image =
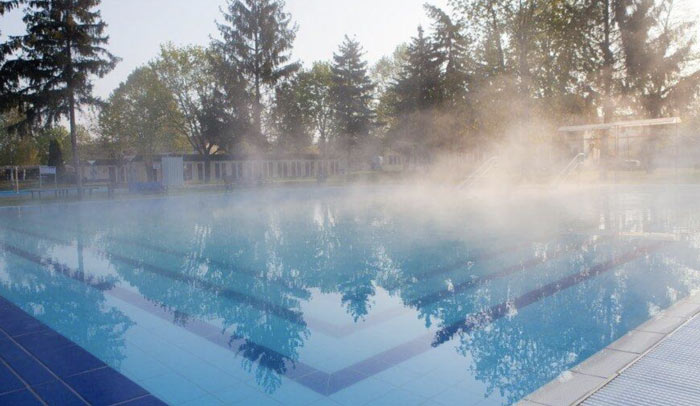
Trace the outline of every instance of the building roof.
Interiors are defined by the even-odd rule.
[[[558,132],[577,132],[600,131],[623,128],[625,128],[659,126],[670,125],[677,125],[683,122],[679,117],[672,117],[670,118],[664,118],[640,120],[624,121],[600,124],[592,124],[573,126],[567,126],[559,128]]]

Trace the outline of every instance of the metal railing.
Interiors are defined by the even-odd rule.
[[[460,183],[457,187],[457,189],[463,190],[468,188],[481,179],[491,171],[498,163],[498,157],[492,157],[487,160],[474,171],[469,177]]]
[[[585,159],[585,153],[578,153],[572,160],[559,174],[552,183],[552,187],[557,187],[561,185],[566,179],[584,163]]]

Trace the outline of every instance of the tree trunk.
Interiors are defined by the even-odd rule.
[[[610,13],[611,5],[609,0],[603,0],[604,9],[604,41],[602,46],[603,58],[603,89],[604,94],[603,109],[603,119],[604,123],[608,123],[612,122],[614,113],[614,105],[612,100],[612,96],[614,61],[614,55],[612,49],[611,39],[612,29],[612,19]],[[600,149],[600,163],[602,168],[601,179],[606,180],[608,176],[608,171],[611,164],[612,158],[609,146],[611,135],[609,130],[605,130],[601,136]]]
[[[78,189],[78,193],[82,198],[82,174],[80,168],[80,160],[78,152],[77,134],[75,110],[75,99],[74,95],[71,90],[69,102],[69,112],[70,130],[71,146],[73,158],[72,160],[76,175],[76,184]]]
[[[204,179],[206,184],[210,183],[211,177],[211,167],[210,163],[211,161],[211,157],[209,153],[204,154]]]

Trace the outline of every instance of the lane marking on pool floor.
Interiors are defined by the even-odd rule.
[[[435,335],[430,332],[333,373],[323,372],[302,362],[292,360],[276,351],[240,337],[225,338],[219,328],[193,316],[197,322],[187,326],[180,325],[173,319],[173,313],[151,302],[140,294],[121,288],[108,285],[103,281],[86,278],[84,273],[73,271],[63,264],[58,270],[64,275],[128,302],[175,325],[218,345],[233,350],[233,344],[242,344],[255,345],[258,349],[283,357],[283,367],[272,370],[322,395],[329,396],[436,347],[451,339],[453,335],[460,331],[472,331],[483,327],[507,315],[514,306],[519,309],[530,305],[570,287],[574,286],[669,245],[669,242],[661,242],[641,248],[637,248],[602,264],[595,265],[575,274],[566,277],[529,292],[514,300],[501,303],[483,312],[468,315],[465,319],[444,328]],[[24,258],[43,267],[47,266],[39,256],[14,247],[4,242],[0,242],[0,246],[17,256]],[[260,364],[261,358],[251,361]],[[207,334],[215,331],[216,335]],[[49,264],[56,266],[55,262]]]
[[[376,316],[363,324],[351,323],[339,326],[307,315],[301,320],[297,312],[257,297],[238,292],[209,282],[200,278],[184,275],[176,271],[172,272],[164,268],[135,259],[103,250],[88,244],[90,251],[110,259],[114,259],[127,265],[154,273],[164,277],[186,283],[193,283],[193,286],[215,293],[223,292],[222,296],[240,303],[249,305],[264,312],[268,312],[293,323],[314,328],[322,333],[335,338],[343,338],[365,329],[375,326],[404,314],[403,308],[398,308],[385,314]],[[580,241],[576,247],[568,245],[543,259],[535,258],[505,268],[492,274],[463,282],[452,288],[448,288],[429,294],[425,297],[412,300],[408,305],[416,306],[432,304],[442,299],[499,278],[503,278],[519,271],[523,271],[532,267],[546,263],[567,253],[580,250],[591,241]],[[6,229],[38,239],[42,239],[66,246],[72,246],[72,243],[55,237],[9,226],[2,226]],[[439,274],[446,272],[443,268],[437,268]],[[606,236],[598,239],[598,243],[610,237]],[[422,274],[430,274],[430,271]]]

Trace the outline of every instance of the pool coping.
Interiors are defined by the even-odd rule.
[[[700,314],[700,292],[696,292],[638,326],[619,339],[581,363],[567,371],[518,402],[516,406],[578,406],[652,351],[668,338]]]

